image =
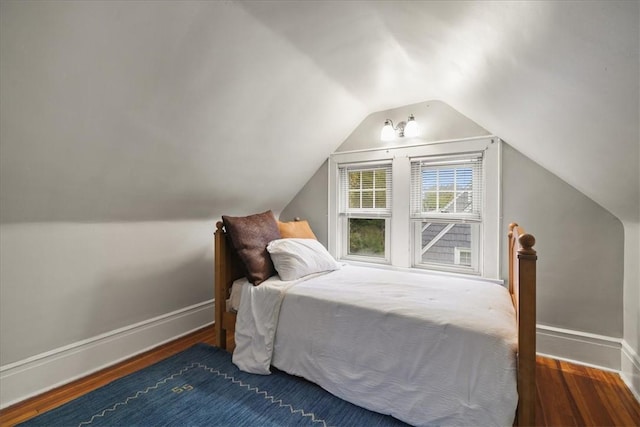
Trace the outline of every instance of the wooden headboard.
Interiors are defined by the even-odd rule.
[[[215,320],[216,344],[219,348],[227,349],[227,331],[233,332],[235,328],[235,313],[227,312],[226,307],[226,301],[229,297],[232,283],[237,279],[245,276],[244,268],[240,260],[228,239],[224,230],[223,221],[218,221],[216,225],[216,230],[214,236],[214,248],[215,252],[214,273]]]
[[[509,257],[509,289],[517,316],[518,332],[517,373],[518,407],[514,425],[521,426],[535,426],[536,390],[535,370],[536,366],[536,265],[537,255],[534,249],[535,238],[513,222],[509,227],[508,239]],[[216,346],[227,350],[227,332],[234,333],[236,314],[226,310],[226,301],[229,297],[233,281],[245,275],[242,264],[232,247],[225,233],[222,222],[217,222],[214,239],[215,251],[215,318]]]

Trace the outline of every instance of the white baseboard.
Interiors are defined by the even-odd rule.
[[[214,305],[212,299],[132,325],[15,362],[0,367],[0,409],[83,377],[182,336],[213,323],[214,315]]]
[[[621,368],[621,354],[622,340],[617,338],[542,325],[538,324],[536,335],[536,348],[538,354],[575,362],[581,364],[596,367],[600,369],[613,370],[619,372]]]
[[[627,342],[623,340],[622,342],[621,363],[621,377],[626,384],[630,389],[636,398],[640,403],[640,356],[631,348]]]
[[[594,334],[542,325],[537,325],[536,340],[537,354],[574,363],[593,367],[618,373],[638,401],[640,402],[640,358],[625,340]]]
[[[0,409],[88,375],[213,323],[213,299],[85,340],[0,367]],[[543,325],[537,325],[537,354],[604,369],[617,371],[640,402],[640,358],[626,342],[620,339]]]

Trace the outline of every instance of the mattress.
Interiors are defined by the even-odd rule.
[[[236,284],[242,289],[236,326],[236,349],[232,358],[241,370],[268,375],[271,365],[291,374],[307,378],[339,397],[368,409],[390,415],[413,425],[512,425],[517,403],[515,353],[517,342],[515,314],[508,291],[501,285],[487,281],[357,266],[346,266],[339,270],[288,282],[280,281],[277,276],[256,287],[246,283]]]

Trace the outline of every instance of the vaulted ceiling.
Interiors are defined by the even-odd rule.
[[[261,209],[282,209],[326,158],[369,113],[432,99],[442,100],[498,136],[624,220],[640,220],[640,68],[640,10],[638,1],[568,2],[311,1],[299,2],[20,2],[3,0],[0,7],[0,210],[2,222],[57,221],[112,221],[210,218],[221,213],[240,214]]]

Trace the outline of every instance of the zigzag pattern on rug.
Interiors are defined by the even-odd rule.
[[[263,395],[264,399],[269,401],[273,404],[277,404],[280,408],[286,408],[290,410],[291,414],[299,414],[310,419],[314,423],[320,423],[324,427],[329,427],[324,419],[317,419],[313,412],[306,412],[302,409],[295,409],[291,404],[285,403],[280,399],[277,399],[272,395],[265,391],[251,385],[238,380],[234,377],[218,370],[207,366],[198,362],[194,362],[189,366],[185,367],[176,373],[166,377],[159,381],[154,385],[137,392],[132,396],[127,397],[124,401],[116,403],[111,407],[106,409],[99,413],[92,416],[89,421],[84,421],[78,424],[78,427],[92,424],[98,418],[103,417],[109,412],[114,412],[120,406],[126,405],[131,401],[152,390],[156,389],[161,385],[182,375],[192,369],[196,368],[200,368],[207,371],[248,390],[252,391],[258,395]]]

